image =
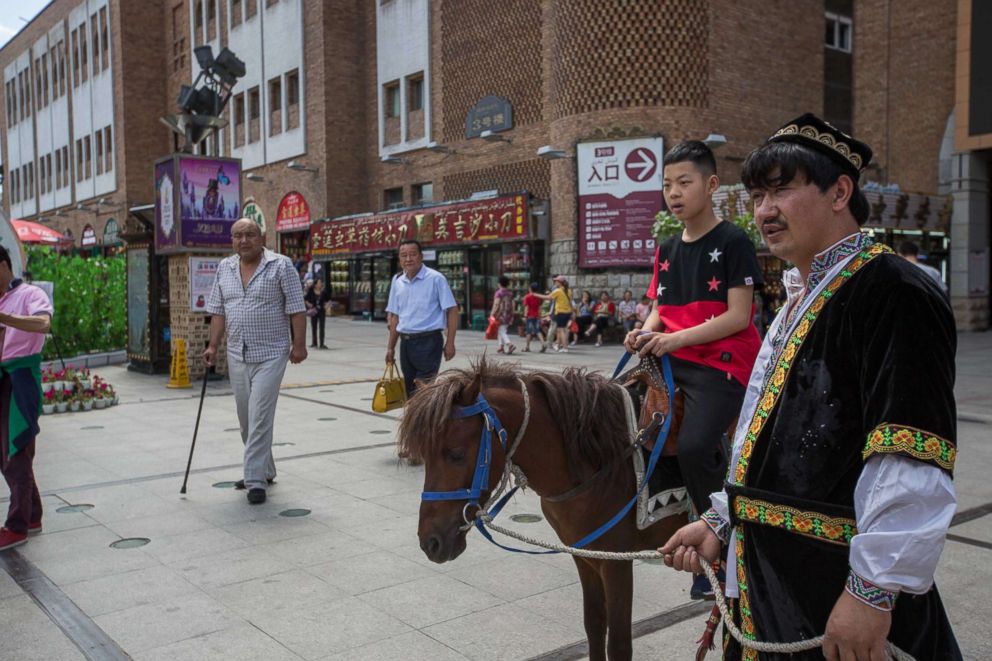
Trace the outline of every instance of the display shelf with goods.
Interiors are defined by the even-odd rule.
[[[460,324],[463,328],[467,322],[465,317],[466,303],[466,256],[464,250],[451,250],[447,251],[438,251],[437,270],[446,277],[454,297],[457,303],[461,320]]]
[[[388,256],[378,256],[374,258],[373,267],[373,289],[374,293],[373,304],[373,319],[382,320],[386,319],[386,308],[388,300],[388,294],[393,270],[392,267],[392,257]]]
[[[287,232],[279,235],[279,251],[284,255],[288,257],[295,263],[301,261],[306,260],[309,253],[309,231],[301,231],[299,232]]]
[[[523,299],[530,290],[530,284],[535,281],[541,282],[540,273],[541,269],[540,258],[542,254],[540,250],[536,250],[534,245],[529,243],[520,243],[516,244],[507,244],[502,247],[501,266],[502,275],[508,277],[510,281],[509,287],[514,293],[518,314],[521,320],[526,316],[523,307]]]
[[[352,284],[349,309],[352,313],[357,314],[369,313],[371,309],[372,261],[368,258],[361,258],[351,261],[351,280]]]
[[[327,263],[327,269],[329,284],[331,298],[343,302],[347,301],[349,294],[349,262],[346,260],[334,260]]]

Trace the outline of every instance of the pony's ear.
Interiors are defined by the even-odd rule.
[[[481,386],[482,374],[485,361],[484,356],[477,368],[474,378],[462,389],[458,399],[461,406],[469,406],[475,403],[481,390]]]

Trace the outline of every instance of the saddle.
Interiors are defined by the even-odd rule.
[[[651,355],[641,359],[639,364],[618,376],[615,381],[625,388],[630,395],[638,415],[638,429],[645,429],[650,425],[656,412],[673,418],[658,462],[649,480],[648,488],[640,492],[637,508],[637,524],[639,529],[644,529],[662,519],[688,511],[689,500],[677,458],[677,439],[684,408],[683,396],[677,385],[673,396],[669,395],[659,358]],[[650,437],[633,455],[635,474],[640,485],[645,474],[649,456],[657,439]]]

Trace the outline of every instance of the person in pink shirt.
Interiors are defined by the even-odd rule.
[[[28,534],[41,531],[42,505],[39,491],[33,475],[33,463],[36,437],[39,431],[38,418],[41,406],[41,385],[40,364],[45,337],[50,328],[53,308],[46,292],[14,277],[9,252],[0,245],[0,329],[0,469],[10,490],[10,503],[5,524],[0,530],[0,552],[26,543]]]

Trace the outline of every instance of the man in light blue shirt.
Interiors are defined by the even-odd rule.
[[[393,364],[396,344],[401,338],[400,359],[408,397],[416,388],[415,379],[428,380],[435,377],[440,367],[442,352],[446,361],[455,357],[455,336],[459,320],[459,310],[446,278],[439,272],[423,265],[422,247],[417,240],[404,240],[399,247],[399,260],[402,271],[393,277],[386,309],[388,314],[389,336],[385,361]],[[447,332],[446,342],[441,332],[446,328]]]

